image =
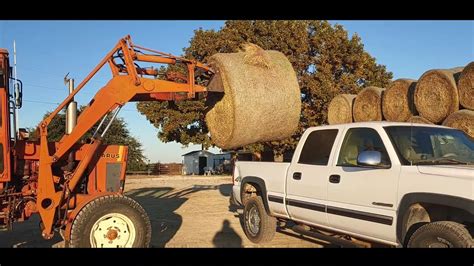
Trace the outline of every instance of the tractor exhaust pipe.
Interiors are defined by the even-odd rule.
[[[66,134],[71,134],[73,130],[77,123],[77,102],[72,99],[72,101],[68,104],[66,112]],[[67,162],[69,163],[66,166],[65,170],[70,172],[74,169],[75,163],[74,164],[75,159],[75,155],[74,151],[71,151],[68,156]],[[67,82],[69,90],[69,94],[72,94],[74,90],[74,79],[69,79],[66,74],[65,81],[66,82]]]
[[[67,108],[66,117],[66,134],[71,134],[73,130],[77,123],[77,102],[73,100],[68,104]],[[74,79],[67,79],[68,83],[69,90],[69,94],[73,93],[74,89]]]

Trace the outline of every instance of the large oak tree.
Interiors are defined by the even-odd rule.
[[[392,78],[392,73],[387,71],[385,66],[377,63],[375,58],[365,51],[360,37],[356,34],[349,36],[343,26],[337,24],[333,25],[326,21],[269,21],[248,20],[244,21],[227,21],[219,31],[196,29],[188,47],[184,49],[185,57],[207,63],[208,58],[215,53],[226,53],[238,51],[243,43],[250,42],[258,45],[265,49],[277,50],[286,55],[296,71],[301,91],[302,108],[300,121],[298,130],[295,135],[285,140],[249,145],[244,148],[254,151],[261,151],[266,146],[277,154],[293,150],[301,134],[306,128],[326,123],[328,104],[334,96],[340,93],[357,93],[363,88],[371,85],[385,87]],[[158,137],[161,141],[168,142],[175,141],[186,146],[190,144],[202,144],[205,148],[213,145],[204,120],[205,100],[198,101],[166,102],[142,102],[137,104],[138,110],[156,127],[160,129]]]

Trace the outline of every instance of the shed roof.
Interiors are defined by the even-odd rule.
[[[183,156],[193,155],[193,154],[201,152],[204,153],[212,155],[214,155],[214,154],[208,151],[204,150],[195,150],[197,151],[192,151],[182,155]]]

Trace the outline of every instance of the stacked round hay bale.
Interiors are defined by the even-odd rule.
[[[442,125],[458,129],[463,131],[468,135],[473,138],[474,138],[474,111],[466,109],[464,109],[453,113],[445,119]]]
[[[333,98],[328,107],[328,124],[338,124],[349,123],[353,122],[353,103],[357,95],[351,94],[340,94]]]
[[[406,122],[414,123],[425,124],[433,124],[432,122],[420,116],[413,116],[409,118]]]
[[[415,91],[414,100],[416,108],[420,115],[426,119],[434,123],[440,123],[451,114],[459,110],[459,95],[456,82],[456,77],[458,77],[462,69],[458,68],[453,69],[436,69],[425,72],[420,78],[417,83]]]
[[[408,79],[397,79],[391,83],[383,93],[382,102],[382,110],[383,116],[387,121],[391,121],[404,122],[408,120],[412,117],[417,114],[414,104],[414,93],[416,84],[416,80]]]
[[[295,71],[289,61],[281,52],[268,50],[266,51],[253,44],[247,44],[242,52],[232,53],[219,53],[210,57],[209,63],[215,72],[215,81],[209,84],[209,91],[219,91],[219,88],[211,88],[218,85],[224,92],[223,97],[206,113],[206,123],[213,141],[219,148],[228,149],[239,147],[257,142],[279,140],[287,138],[294,134],[298,126],[301,110],[301,95]]]
[[[464,69],[461,73],[458,84],[459,98],[461,106],[467,109],[474,110],[474,62],[470,62]]]
[[[381,88],[369,87],[362,90],[356,97],[343,94],[336,96],[331,102],[328,109],[328,124],[351,123],[350,113],[346,111],[352,100],[353,102],[352,117],[354,122],[388,120],[386,121],[405,122],[423,124],[437,124],[459,129],[474,138],[474,62],[470,62],[466,67],[460,67],[449,69],[436,69],[427,71],[420,77],[418,81],[409,79],[398,79],[390,83],[385,90]]]
[[[381,121],[383,118],[382,109],[381,107],[384,88],[370,86],[360,91],[354,101],[353,108],[353,117],[355,122],[374,121]]]

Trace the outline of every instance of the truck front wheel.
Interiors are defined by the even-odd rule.
[[[94,199],[83,207],[74,220],[71,229],[71,237],[69,243],[69,247],[145,247],[149,247],[151,239],[151,223],[144,209],[134,200],[128,197],[117,195],[109,195]]]
[[[439,222],[434,222],[426,224],[417,229],[410,238],[408,243],[408,247],[421,248],[460,248],[473,247],[474,243],[471,235],[464,225],[455,222],[447,221],[441,221]]]
[[[272,240],[275,234],[276,230],[276,221],[275,217],[268,215],[265,209],[262,198],[260,196],[256,196],[248,199],[244,207],[244,231],[249,240],[255,243],[263,243],[268,242]]]

